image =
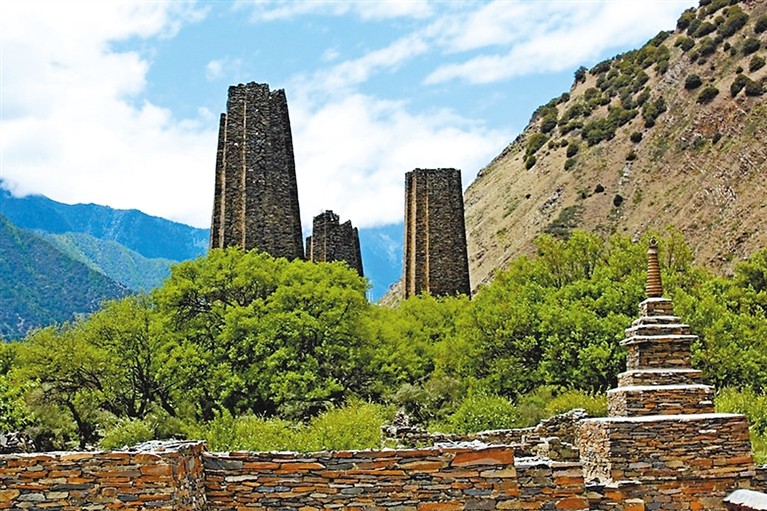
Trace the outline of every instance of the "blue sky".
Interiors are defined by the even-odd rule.
[[[224,111],[228,85],[256,80],[287,91],[292,126],[303,224],[323,210],[331,209],[361,228],[402,222],[404,174],[416,167],[460,167],[465,185],[523,129],[535,108],[570,88],[575,70],[641,45],[659,31],[672,28],[683,10],[698,3],[688,0],[441,1],[366,1],[150,2],[9,0],[3,3],[0,37],[0,177],[15,194],[41,193],[65,203],[89,202],[136,209],[200,227],[208,227],[211,210],[218,115]]]

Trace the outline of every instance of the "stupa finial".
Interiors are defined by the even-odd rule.
[[[660,271],[658,259],[658,244],[656,238],[651,238],[647,254],[647,264],[648,262],[646,289],[646,294],[647,298],[659,298],[663,296],[663,291]]]

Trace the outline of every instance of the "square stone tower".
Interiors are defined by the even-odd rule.
[[[358,230],[353,227],[350,220],[341,224],[338,215],[329,210],[313,218],[313,235],[307,238],[306,248],[307,252],[306,257],[309,261],[320,262],[344,261],[361,276],[364,276],[361,255]]]
[[[436,296],[459,294],[470,295],[470,288],[461,177],[460,169],[416,169],[406,174],[405,219],[404,298],[426,291]]]
[[[248,83],[230,87],[228,93],[227,112],[221,115],[216,163],[215,189],[210,248],[239,246],[246,250],[256,248],[273,256],[291,259],[303,258],[304,254],[291,131],[286,98],[283,90],[270,91],[267,84]]]

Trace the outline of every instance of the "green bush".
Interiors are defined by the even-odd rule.
[[[761,48],[761,40],[754,38],[747,38],[743,43],[741,47],[741,53],[744,55],[749,55],[757,51]]]
[[[756,21],[754,27],[754,32],[758,34],[767,31],[767,14],[760,16]]]
[[[298,441],[298,447],[303,451],[338,450],[350,450],[367,449],[380,447],[381,439],[381,426],[391,422],[394,415],[394,408],[357,400],[352,400],[340,408],[332,409],[311,420],[307,426],[300,430]]]
[[[737,389],[729,387],[720,390],[715,399],[716,412],[725,413],[736,413],[745,415],[748,419],[750,427],[753,431],[760,435],[767,435],[767,396],[764,392],[758,393],[749,388],[743,389]]]
[[[280,450],[294,450],[298,442],[298,431],[290,422],[276,418],[265,418],[249,415],[233,417],[228,410],[224,410],[205,426],[204,439],[212,451],[248,450],[257,451]]]
[[[632,132],[630,136],[630,138],[631,142],[635,143],[639,143],[643,138],[643,134],[640,132]]]
[[[750,79],[744,75],[738,74],[731,84],[730,88],[731,96],[734,97],[750,82]]]
[[[685,36],[679,36],[675,41],[674,46],[679,47],[685,52],[689,51],[691,48],[695,46],[695,42],[692,38]]]
[[[566,159],[564,165],[564,170],[568,171],[572,169],[575,165],[577,161],[577,159],[573,157]]]
[[[626,156],[626,161],[633,161],[637,159],[637,153],[632,149]]]
[[[749,72],[754,72],[760,69],[765,66],[765,60],[763,57],[759,56],[755,56],[750,60],[749,65]]]
[[[764,86],[760,82],[756,82],[752,80],[748,80],[750,81],[745,85],[745,89],[744,91],[746,96],[753,97],[760,96],[764,94]]]
[[[492,429],[505,429],[519,426],[519,418],[517,409],[507,398],[493,394],[485,394],[481,393],[468,396],[448,419],[448,425],[453,432],[460,433],[469,433]]]
[[[699,75],[695,74],[692,74],[687,76],[685,80],[684,87],[687,90],[693,90],[697,88],[702,85],[702,81]]]
[[[680,16],[677,21],[676,28],[679,30],[683,30],[687,29],[690,25],[692,21],[696,19],[696,13],[694,8],[689,8],[683,12]]]
[[[734,6],[727,10],[727,16],[724,22],[719,26],[718,31],[721,37],[726,38],[730,37],[742,28],[747,23],[749,16],[738,6]]]
[[[706,57],[712,54],[716,51],[717,44],[716,40],[709,37],[705,37],[705,38],[701,40],[697,50],[700,57]]]
[[[701,104],[706,104],[710,102],[719,94],[719,90],[714,86],[709,85],[702,90],[698,96],[697,102]]]
[[[715,31],[716,27],[712,23],[708,22],[703,22],[698,26],[693,35],[693,37],[702,37],[707,35]]]
[[[569,142],[567,146],[566,155],[568,158],[575,156],[579,152],[580,148],[579,144],[573,140]]]
[[[533,155],[529,155],[525,160],[525,168],[528,170],[532,168],[536,163],[537,162],[537,158]]]
[[[578,408],[582,408],[592,417],[607,416],[607,398],[606,394],[594,394],[579,390],[568,390],[553,397],[545,406],[546,413],[549,417],[567,412],[567,411]]]
[[[526,146],[526,156],[530,156],[535,154],[539,149],[545,145],[549,138],[548,136],[542,133],[536,132],[531,135],[528,139]]]
[[[139,443],[154,439],[154,427],[148,420],[132,419],[119,419],[115,425],[106,430],[103,438],[100,443],[101,448],[108,450],[113,450],[133,446]]]

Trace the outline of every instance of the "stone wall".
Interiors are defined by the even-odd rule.
[[[370,509],[408,511],[435,511],[472,509],[645,511],[653,509],[674,510],[724,510],[723,498],[738,487],[765,491],[767,467],[758,467],[747,475],[724,472],[717,476],[683,473],[678,477],[670,474],[653,480],[585,483],[581,462],[560,462],[545,458],[517,458],[511,446],[471,444],[423,449],[297,453],[205,452],[202,442],[163,443],[155,442],[130,451],[20,454],[0,455],[0,509],[112,510],[147,509],[190,511],[244,509]]]
[[[518,493],[513,451],[507,447],[495,446],[476,449],[466,447],[445,449],[362,451],[319,453],[303,455],[291,453],[237,453],[204,455],[209,510],[224,510],[244,508],[316,509],[331,508],[358,509],[368,507],[397,510],[411,509],[428,510],[471,509],[512,509]]]
[[[458,294],[470,295],[470,290],[461,178],[460,169],[416,169],[406,174],[405,219],[404,294],[406,298],[426,291],[436,296]]]
[[[358,230],[352,226],[351,221],[346,221],[342,225],[339,221],[339,216],[328,210],[319,215],[314,217],[312,236],[307,238],[306,247],[306,259],[317,262],[345,261],[351,268],[356,270],[360,276],[364,276],[360,248]]]
[[[692,415],[641,417],[618,417],[587,419],[581,422],[581,459],[587,480],[611,480],[616,481],[638,479],[643,481],[664,479],[730,477],[752,477],[754,468],[747,424],[740,415],[728,414]]]
[[[276,257],[303,258],[304,254],[291,131],[286,97],[283,90],[270,91],[267,84],[250,83],[229,87],[227,113],[221,115],[216,163],[214,201],[211,231],[211,248],[239,246],[246,250],[256,248]]]
[[[206,509],[202,467],[203,443],[156,443],[145,449],[121,452],[64,452],[0,455],[0,509],[53,509],[64,511],[150,508],[160,510],[196,511]]]

